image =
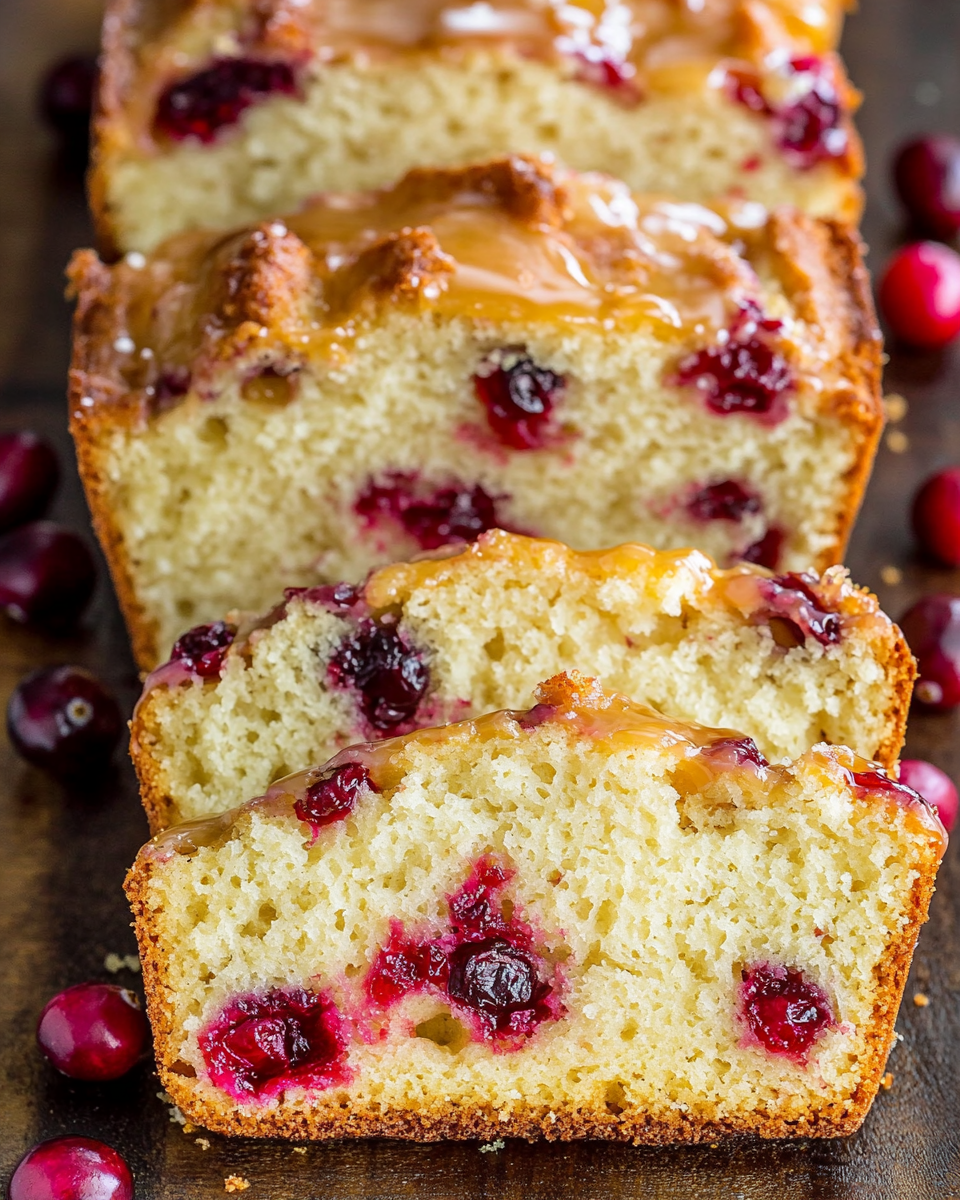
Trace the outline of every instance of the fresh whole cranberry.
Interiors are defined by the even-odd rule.
[[[40,108],[43,118],[65,141],[71,148],[86,150],[98,70],[96,57],[88,55],[76,55],[62,59],[49,70],[42,83],[40,95]]]
[[[917,538],[924,550],[934,558],[948,566],[960,566],[960,466],[943,470],[929,478],[916,495],[912,510],[912,525]]]
[[[952,238],[960,229],[960,139],[946,135],[934,135],[915,139],[905,144],[898,150],[894,164],[894,180],[901,199],[917,227],[934,237],[946,240]]]
[[[200,1033],[200,1047],[213,1083],[238,1099],[275,1096],[290,1087],[322,1089],[347,1081],[346,1063],[346,1038],[342,1018],[327,995],[296,987],[237,997]]]
[[[936,242],[920,242],[905,247],[896,253],[887,266],[880,283],[878,296],[881,309],[894,335],[903,342],[921,349],[938,349],[952,341],[960,331],[960,254]]]
[[[806,978],[798,971],[790,971],[785,967],[767,963],[756,965],[744,970],[740,993],[740,1012],[748,1033],[748,1044],[761,1044],[768,1052],[786,1057],[800,1063],[805,1062],[812,1045],[823,1032],[836,1026],[829,1000],[822,988]]]
[[[693,493],[687,501],[685,507],[688,514],[696,521],[707,522],[718,520],[733,522],[740,522],[746,515],[760,512],[761,502],[758,496],[735,480],[726,480],[716,483],[707,485]]]
[[[76,667],[58,666],[38,669],[21,681],[11,695],[7,710],[7,729],[12,744],[24,759],[62,779],[72,780],[84,775],[93,775],[105,768],[124,728],[122,717],[116,701],[91,672]]]
[[[485,363],[474,377],[475,393],[485,409],[491,430],[503,444],[517,450],[539,449],[549,441],[554,407],[562,399],[566,384],[564,377],[538,365],[522,348],[500,350]]]
[[[345,819],[353,810],[363,792],[368,791],[379,793],[380,789],[374,783],[366,766],[358,762],[349,762],[324,773],[309,785],[304,795],[296,801],[294,807],[297,817],[310,825],[315,841],[321,828],[336,821]]]
[[[201,72],[171,84],[162,94],[158,103],[155,121],[157,131],[176,141],[194,137],[204,143],[212,142],[220,130],[236,123],[246,109],[271,94],[294,95],[297,89],[293,68],[286,62],[236,58],[218,60]]]
[[[196,626],[178,639],[171,652],[171,661],[180,661],[194,674],[203,679],[219,678],[228,649],[236,637],[237,627],[222,620],[211,624]]]
[[[914,698],[922,706],[934,711],[947,711],[960,704],[960,597],[946,594],[933,594],[921,599],[901,617],[899,624],[910,648],[917,661],[919,677],[914,691]]]
[[[88,1081],[106,1081],[116,1079],[128,1072],[140,1059],[147,1042],[148,1030],[146,1019],[134,994],[118,986],[98,983],[82,983],[68,988],[51,999],[42,1011],[37,1028],[37,1039],[40,1049],[59,1071],[71,1078]]]
[[[54,494],[59,480],[59,467],[57,457],[49,445],[30,431],[0,434],[0,533],[42,516]]]
[[[955,824],[960,803],[957,789],[950,777],[933,764],[923,760],[913,760],[907,759],[900,762],[899,781],[920,795],[931,807],[935,808],[945,828],[950,831]]]
[[[75,533],[49,521],[34,521],[0,536],[0,609],[17,622],[54,632],[64,631],[76,623],[91,598],[96,583],[96,570],[93,558],[85,542]]]
[[[8,1200],[133,1200],[134,1190],[132,1175],[124,1159],[112,1148],[100,1142],[84,1137],[61,1137],[38,1144],[27,1153],[15,1169],[9,1185]]]
[[[789,65],[789,72],[794,78],[804,77],[809,85],[806,91],[792,103],[779,108],[776,113],[777,141],[781,149],[800,169],[808,169],[825,160],[842,157],[848,147],[848,136],[842,125],[842,112],[836,86],[827,74],[825,61],[811,56],[793,59]]]
[[[360,622],[355,633],[342,643],[330,662],[328,672],[333,685],[351,687],[360,693],[360,708],[369,723],[377,730],[391,730],[413,719],[429,685],[429,672],[420,654],[406,643],[395,625],[382,624],[367,618]]]

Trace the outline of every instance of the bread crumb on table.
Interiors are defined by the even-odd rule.
[[[294,1146],[292,1152],[296,1154],[305,1155],[307,1152],[307,1147],[303,1146]]]
[[[121,955],[111,952],[105,956],[103,967],[108,973],[115,974],[123,970],[138,973],[142,970],[139,958],[135,955]]]
[[[230,1193],[247,1190],[250,1186],[249,1180],[236,1175],[232,1175],[225,1178],[224,1183],[224,1190]]]
[[[893,430],[886,435],[886,447],[893,453],[898,454],[905,453],[909,448],[910,443],[906,434],[899,430]]]
[[[494,1141],[483,1145],[479,1147],[480,1153],[488,1153],[497,1152],[505,1148],[505,1143],[503,1139],[499,1138]]]
[[[902,420],[906,415],[908,408],[906,399],[901,395],[894,393],[884,397],[883,404],[887,420],[891,423],[895,424]]]
[[[894,1076],[891,1072],[887,1072],[881,1077],[880,1086],[883,1090],[888,1091],[892,1088],[894,1080]]]
[[[195,1141],[195,1145],[199,1146],[203,1150],[209,1149],[211,1143],[208,1138],[202,1137],[198,1137]]]
[[[930,1002],[928,995],[922,992],[916,992],[913,997],[913,1002],[915,1006],[921,1008],[929,1006]]]
[[[895,586],[901,583],[903,578],[903,574],[901,569],[894,565],[885,565],[880,570],[880,577],[883,583],[889,586]]]

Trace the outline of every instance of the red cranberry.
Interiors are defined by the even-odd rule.
[[[77,621],[92,596],[96,580],[94,560],[86,544],[77,534],[48,521],[35,521],[0,536],[0,608],[15,621],[53,631],[66,630]]]
[[[848,149],[848,136],[842,125],[842,112],[835,84],[827,73],[825,61],[811,56],[793,59],[788,66],[791,76],[804,76],[810,84],[809,89],[793,103],[778,109],[776,115],[778,145],[799,169],[808,169],[827,159],[842,157]]]
[[[40,1049],[59,1071],[73,1079],[89,1081],[104,1081],[116,1079],[128,1072],[140,1059],[148,1039],[148,1027],[137,998],[132,992],[115,985],[95,983],[83,983],[68,988],[51,999],[44,1008],[37,1027],[37,1038]]]
[[[562,399],[566,384],[564,377],[537,365],[522,347],[504,349],[494,354],[473,378],[477,397],[486,409],[488,422],[493,432],[502,443],[514,449],[525,450],[540,448],[549,440],[554,406]]]
[[[235,997],[203,1031],[198,1041],[213,1083],[236,1098],[276,1096],[291,1087],[322,1089],[346,1082],[346,1034],[343,1021],[333,1002],[327,996],[295,987]]]
[[[47,123],[69,143],[78,143],[77,148],[86,148],[98,70],[96,57],[87,55],[76,55],[61,60],[49,70],[42,83],[40,95],[40,111]]]
[[[759,1044],[772,1053],[804,1063],[813,1044],[823,1032],[836,1026],[829,1000],[822,988],[806,979],[800,971],[790,971],[785,967],[766,963],[753,966],[744,971],[740,999],[742,1017],[749,1032],[749,1040]]]
[[[894,165],[894,179],[899,194],[912,219],[919,228],[937,238],[950,239],[960,230],[960,139],[946,135],[935,135],[915,139],[903,145],[897,153]]]
[[[297,800],[294,806],[297,817],[310,825],[315,841],[321,828],[336,821],[345,819],[353,810],[364,790],[379,793],[379,789],[373,781],[365,765],[357,762],[349,762],[324,773],[315,781],[309,785],[303,797]]]
[[[681,360],[668,382],[674,386],[693,387],[699,392],[709,410],[719,415],[739,413],[751,415],[768,425],[777,424],[787,416],[786,398],[795,385],[794,373],[786,359],[766,341],[766,336],[779,330],[780,322],[765,319],[754,304],[744,306],[725,342],[693,353]]]
[[[899,623],[910,648],[918,663],[919,678],[913,696],[924,707],[937,711],[949,710],[960,704],[960,597],[944,594],[933,594],[920,600],[903,615]]]
[[[415,480],[408,474],[394,473],[382,484],[371,482],[359,496],[354,507],[358,516],[369,525],[385,518],[395,521],[425,550],[436,549],[454,542],[474,542],[483,532],[496,527],[506,527],[497,515],[497,501],[478,484],[471,488],[461,485],[441,488],[425,499],[418,496]]]
[[[9,1200],[133,1200],[134,1190],[132,1175],[124,1159],[112,1148],[100,1142],[84,1137],[61,1137],[35,1145],[20,1161],[9,1183]]]
[[[59,467],[57,457],[49,445],[29,430],[0,435],[0,533],[42,516],[56,489],[59,479]]]
[[[940,472],[928,479],[915,498],[912,511],[912,524],[917,538],[924,550],[936,559],[949,566],[960,566],[960,467],[953,467]]]
[[[907,246],[895,254],[887,266],[879,287],[879,303],[894,335],[905,343],[923,349],[938,349],[950,342],[960,331],[960,255],[949,248],[934,242],[922,242]]]
[[[749,765],[762,769],[770,765],[751,737],[721,739],[704,748],[702,754],[720,766],[740,767]]]
[[[496,859],[483,858],[478,863],[472,874],[459,890],[448,901],[451,928],[457,936],[476,939],[488,936],[493,933],[504,934],[509,933],[509,926],[502,916],[499,895],[509,879],[509,874]]]
[[[771,526],[758,540],[744,549],[738,556],[740,561],[759,565],[775,571],[780,564],[784,542],[786,538],[784,532],[776,526]]]
[[[764,602],[753,616],[768,624],[776,642],[785,648],[803,645],[808,636],[825,646],[838,643],[842,635],[842,625],[838,614],[824,608],[821,600],[812,589],[805,576],[789,573],[758,581],[759,590]]]
[[[950,777],[933,764],[923,760],[911,760],[907,759],[900,762],[899,778],[901,783],[918,794],[932,807],[936,810],[945,828],[949,831],[954,827],[960,803],[957,789]]]
[[[501,939],[492,939],[480,942],[468,942],[455,947],[449,958],[448,996],[456,1002],[474,1011],[491,1032],[525,1034],[532,1031],[533,1026],[550,1013],[543,1002],[550,990],[549,985],[540,980],[536,964],[530,954]]]
[[[696,491],[686,503],[686,510],[693,519],[702,522],[718,520],[740,522],[746,515],[760,512],[761,502],[758,496],[734,480],[727,480],[706,486]]]
[[[400,922],[392,922],[389,941],[379,951],[367,977],[365,987],[369,997],[379,1008],[387,1008],[404,996],[431,984],[440,989],[446,989],[449,973],[446,955],[441,947],[432,941],[421,942],[405,937]]]
[[[7,711],[7,727],[10,740],[20,755],[29,762],[61,778],[69,780],[101,770],[106,766],[124,728],[118,704],[94,676],[81,668],[60,666],[37,670],[20,682],[11,695]]]
[[[237,627],[222,620],[211,624],[196,626],[178,639],[171,652],[171,661],[181,661],[193,673],[202,679],[219,678],[225,657],[236,636]]]
[[[205,143],[212,142],[220,129],[235,124],[246,109],[271,94],[294,95],[297,90],[293,69],[288,63],[277,61],[270,62],[251,59],[234,58],[220,60],[201,72],[171,84],[159,98],[155,122],[158,131],[177,141],[193,137]]]
[[[396,626],[377,623],[370,619],[364,619],[350,638],[343,642],[331,660],[328,670],[332,685],[351,687],[360,693],[360,708],[369,723],[377,730],[391,730],[413,719],[429,685],[429,672],[420,654],[405,643]]]

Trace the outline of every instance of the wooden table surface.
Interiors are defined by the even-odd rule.
[[[137,1199],[224,1196],[224,1178],[235,1173],[251,1181],[245,1200],[376,1197],[616,1200],[625,1197],[767,1200],[960,1197],[960,845],[948,852],[897,1025],[904,1038],[891,1055],[892,1090],[882,1093],[860,1134],[839,1142],[737,1143],[662,1151],[598,1144],[509,1144],[499,1152],[481,1153],[477,1144],[331,1143],[295,1153],[291,1145],[229,1141],[210,1135],[208,1149],[171,1119],[148,1064],[117,1083],[101,1086],[65,1080],[42,1059],[33,1042],[38,1012],[53,992],[84,979],[113,979],[136,987],[135,974],[107,975],[104,957],[136,951],[120,881],[146,833],[131,769],[121,754],[114,774],[91,796],[71,796],[17,759],[6,740],[0,742],[0,1173],[4,1185],[22,1152],[39,1139],[73,1132],[106,1140],[125,1154],[135,1174]],[[72,249],[91,240],[80,183],[61,172],[32,108],[37,79],[52,57],[96,44],[97,0],[0,0],[0,430],[31,426],[53,439],[69,467],[52,515],[90,532],[66,432],[65,375],[68,359],[68,307],[62,297],[62,269]],[[861,0],[861,11],[850,18],[843,44],[852,77],[867,97],[859,119],[870,163],[866,235],[875,269],[905,232],[887,179],[890,150],[908,133],[933,130],[960,132],[960,0]],[[875,589],[894,618],[926,590],[960,591],[960,573],[931,568],[916,558],[908,528],[908,502],[919,480],[938,467],[960,461],[960,345],[941,357],[892,349],[885,387],[909,400],[908,414],[881,452],[848,559],[855,578]],[[103,570],[96,599],[79,635],[59,643],[0,626],[0,704],[24,672],[43,663],[71,661],[97,669],[130,709],[139,689],[119,616]],[[912,717],[906,751],[960,776],[959,715]],[[887,586],[880,571],[895,564],[903,582]],[[929,1007],[914,1007],[911,996],[921,989],[931,997]]]

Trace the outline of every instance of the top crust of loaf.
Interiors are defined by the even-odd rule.
[[[71,392],[75,433],[104,416],[142,425],[161,410],[156,388],[163,371],[189,369],[193,393],[216,395],[218,376],[272,367],[284,374],[309,364],[332,368],[350,349],[357,332],[397,307],[445,316],[594,327],[599,331],[654,325],[677,347],[704,344],[733,321],[741,305],[762,299],[758,273],[782,291],[793,310],[792,330],[783,330],[780,350],[802,369],[814,370],[823,383],[821,407],[874,433],[879,421],[880,338],[857,234],[844,225],[785,210],[767,215],[755,205],[732,202],[716,209],[631,195],[624,185],[603,175],[571,172],[539,158],[513,156],[476,167],[411,171],[397,186],[372,193],[322,196],[297,216],[266,222],[226,236],[197,232],[172,238],[150,257],[134,255],[109,268],[89,249],[75,254],[68,273],[77,301]]]

